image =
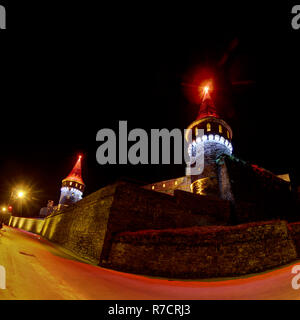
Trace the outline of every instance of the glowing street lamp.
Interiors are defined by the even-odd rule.
[[[12,189],[8,203],[8,211],[12,213],[13,209],[11,205],[13,203],[11,202],[17,201],[19,202],[18,207],[19,205],[21,212],[21,216],[22,214],[22,208],[23,204],[27,202],[29,190],[26,190],[16,187]]]
[[[17,197],[20,198],[24,198],[25,194],[23,191],[18,191],[17,193]]]
[[[2,212],[6,212],[7,210],[7,208],[6,207],[2,207]]]

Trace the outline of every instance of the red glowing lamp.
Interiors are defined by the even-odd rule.
[[[199,96],[203,102],[203,99],[209,98],[210,94],[212,90],[212,81],[210,80],[211,81],[206,81],[206,82],[199,85],[198,88],[198,92]]]
[[[208,93],[210,88],[208,87],[210,86],[205,86],[203,90],[205,95],[206,94]]]

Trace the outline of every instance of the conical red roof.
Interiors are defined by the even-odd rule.
[[[63,181],[67,180],[68,181],[73,181],[81,184],[84,185],[84,183],[81,176],[82,169],[81,168],[81,160],[82,156],[80,155],[78,158],[78,159],[71,172],[70,173]]]
[[[219,118],[219,116],[217,113],[217,111],[214,103],[210,95],[208,89],[203,95],[202,103],[201,103],[198,115],[196,120],[197,120],[210,116],[214,117]]]

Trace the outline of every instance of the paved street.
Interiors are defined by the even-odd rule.
[[[84,263],[62,251],[52,244],[40,238],[36,235],[6,227],[0,233],[0,264],[6,268],[6,290],[0,290],[0,299],[140,299],[296,299],[300,299],[300,290],[292,290],[291,281],[293,277],[291,271],[293,264],[260,274],[234,279],[185,281],[174,281],[127,274],[106,269]]]

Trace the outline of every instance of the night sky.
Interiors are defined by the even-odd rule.
[[[277,173],[290,173],[294,185],[300,185],[300,171],[297,151],[299,144],[299,121],[296,115],[299,108],[300,68],[300,32],[291,29],[291,5],[275,5],[265,8],[260,5],[222,8],[217,4],[205,9],[199,1],[196,5],[156,5],[152,2],[135,5],[108,5],[90,6],[72,1],[66,6],[52,6],[38,3],[34,4],[7,5],[7,30],[0,32],[1,49],[0,90],[1,102],[0,204],[6,203],[12,187],[18,185],[30,186],[33,199],[28,207],[27,215],[36,215],[41,207],[46,205],[48,198],[58,203],[61,181],[71,170],[79,153],[83,153],[83,177],[88,194],[122,177],[126,177],[147,183],[185,175],[185,167],[178,165],[100,166],[96,161],[96,151],[99,144],[96,140],[96,132],[103,128],[118,129],[118,120],[127,120],[129,129],[142,128],[150,132],[151,128],[185,129],[197,116],[199,104],[193,91],[201,81],[212,77],[215,89],[214,95],[218,112],[233,128],[233,146],[235,155]]]

